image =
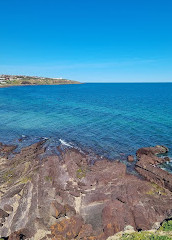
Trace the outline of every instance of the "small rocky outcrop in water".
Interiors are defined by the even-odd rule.
[[[168,152],[168,148],[161,146],[157,145],[159,146],[144,148],[139,149],[136,154],[137,154],[138,161],[135,168],[138,172],[148,180],[155,183],[172,191],[172,175],[164,170],[158,167],[156,167],[160,164],[169,160],[168,157],[162,158],[156,156],[159,154],[167,153]]]
[[[137,151],[137,155],[139,160],[135,168],[145,177],[150,181],[144,180],[137,177],[126,172],[126,166],[118,161],[111,162],[105,159],[99,159],[92,167],[88,163],[88,156],[75,149],[67,149],[61,152],[61,156],[53,156],[43,157],[45,152],[44,141],[22,149],[20,153],[15,154],[12,159],[8,159],[8,154],[3,154],[0,160],[0,236],[15,240],[16,239],[21,239],[44,240],[48,239],[59,240],[74,239],[81,240],[104,240],[118,232],[123,230],[127,225],[131,225],[136,230],[141,230],[151,229],[154,222],[161,222],[172,215],[172,194],[169,186],[172,175],[165,172],[169,179],[169,183],[165,180],[158,181],[150,175],[145,174],[151,164],[157,164],[163,161],[156,156],[159,152],[159,148],[146,148]],[[151,182],[156,182],[158,185]]]
[[[134,156],[130,155],[127,157],[128,162],[133,162],[134,160]]]

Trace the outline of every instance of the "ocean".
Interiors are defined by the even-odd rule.
[[[20,87],[0,88],[0,142],[11,143],[16,141],[22,136],[33,141],[41,137],[45,137],[57,142],[61,141],[70,145],[77,146],[85,150],[113,159],[124,159],[129,154],[135,154],[136,150],[143,147],[158,145],[165,145],[170,149],[169,156],[172,157],[172,83],[85,83],[87,84],[71,85],[39,86],[28,86]],[[171,163],[168,168],[172,168]]]

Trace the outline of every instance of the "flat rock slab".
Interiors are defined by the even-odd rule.
[[[137,170],[148,180],[143,180],[133,175],[127,173],[125,164],[118,161],[111,162],[105,159],[99,159],[93,166],[89,165],[89,156],[71,148],[63,151],[60,156],[49,156],[42,159],[41,155],[45,152],[44,141],[22,149],[20,153],[15,154],[9,162],[8,155],[0,162],[0,186],[1,190],[0,207],[0,214],[1,218],[0,233],[0,237],[9,237],[9,239],[21,239],[18,237],[23,236],[27,239],[41,240],[48,239],[61,239],[104,240],[118,232],[123,230],[127,225],[131,225],[135,230],[143,230],[150,229],[155,222],[161,222],[172,215],[172,194],[169,185],[172,177],[165,172],[160,176],[166,179],[166,182],[160,179],[157,186],[155,180],[159,174],[156,170],[156,164],[162,161],[155,155],[165,151],[166,147],[159,147],[139,150],[137,153],[139,160],[136,165]],[[149,171],[150,175],[146,178],[145,171]]]

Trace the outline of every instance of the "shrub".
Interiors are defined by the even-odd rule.
[[[22,81],[21,84],[31,84],[31,82],[27,81]]]
[[[161,231],[172,231],[172,220],[167,220],[169,221],[165,221],[160,228]]]

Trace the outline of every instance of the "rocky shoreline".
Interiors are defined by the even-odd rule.
[[[151,229],[159,224],[164,220],[172,217],[172,174],[166,172],[158,167],[159,164],[169,159],[161,158],[156,155],[169,151],[165,146],[159,146],[139,149],[136,154],[137,160],[135,167],[136,171],[143,177],[143,179],[128,173],[126,169],[126,165],[118,161],[111,162],[106,159],[98,158],[93,165],[90,163],[88,155],[73,148],[62,149],[60,145],[57,150],[62,154],[46,156],[46,140],[44,140],[24,148],[18,153],[15,152],[16,146],[0,145],[0,237],[11,240],[25,239],[40,240],[64,240],[68,239],[87,240],[104,240],[118,232],[123,231],[126,226],[131,225],[136,231]],[[10,157],[12,153],[14,157]],[[130,157],[130,161],[134,160]]]
[[[34,86],[48,86],[63,85],[67,85],[80,84],[84,84],[82,83],[72,83],[68,82],[70,83],[64,83],[50,84],[22,84],[24,85],[19,84],[11,85],[13,84],[1,85],[0,84],[0,88],[4,88],[15,87],[19,87]]]
[[[70,80],[62,78],[56,78],[38,77],[34,76],[16,75],[0,75],[0,88],[6,87],[17,86],[29,86],[46,85],[60,85],[77,84],[81,84],[80,82],[72,80]]]

